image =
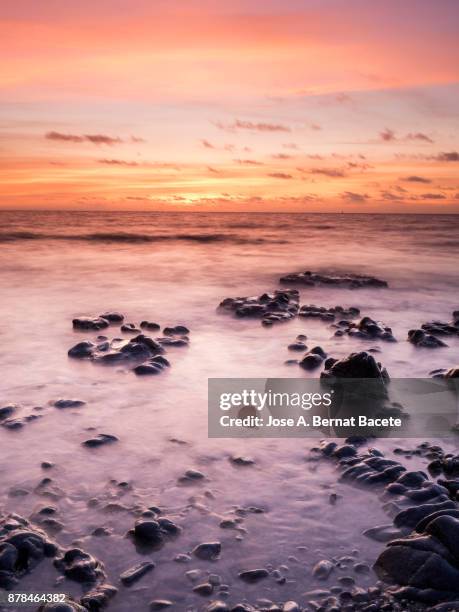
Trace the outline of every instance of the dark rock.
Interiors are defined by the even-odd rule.
[[[154,563],[149,561],[145,561],[127,570],[120,575],[120,579],[123,584],[129,586],[136,582],[146,574],[154,569],[155,565]]]
[[[159,331],[162,327],[157,323],[145,320],[140,323],[140,327],[143,329],[146,329],[150,331]]]
[[[68,357],[83,359],[92,357],[97,347],[97,345],[93,342],[88,340],[84,340],[86,341],[79,342],[68,351]]]
[[[445,347],[447,346],[443,341],[432,335],[426,334],[424,330],[420,329],[413,329],[408,332],[408,341],[418,347],[429,348],[434,348]]]
[[[259,568],[255,569],[242,571],[238,574],[239,578],[244,581],[250,583],[254,583],[260,580],[269,576],[268,570],[264,568]]]
[[[456,509],[456,504],[452,500],[434,504],[425,504],[418,506],[411,507],[398,513],[393,520],[396,527],[406,527],[412,529],[414,529],[421,520],[440,510]]]
[[[138,334],[142,331],[133,323],[124,323],[120,328],[121,332],[128,333],[133,333]]]
[[[237,317],[245,318],[248,317],[261,319],[263,325],[268,326],[278,322],[286,321],[294,317],[298,314],[299,306],[299,292],[296,290],[284,290],[263,294],[257,297],[249,297],[227,298],[221,302],[218,308],[219,312],[231,312]]]
[[[155,612],[166,609],[173,606],[173,602],[169,600],[154,600],[149,603],[149,608],[151,612]]]
[[[162,543],[165,535],[158,521],[154,520],[145,520],[141,519],[136,522],[133,532],[135,539],[143,543],[154,545]]]
[[[118,441],[118,439],[116,436],[108,434],[98,434],[98,435],[83,442],[83,445],[89,447],[93,448],[112,443]]]
[[[9,404],[2,407],[0,407],[0,421],[1,421],[10,417],[14,413],[18,410],[18,406],[14,404]]]
[[[56,408],[62,409],[71,408],[75,408],[80,407],[86,404],[87,403],[83,400],[75,399],[58,399],[60,400],[56,400],[53,404]]]
[[[121,323],[124,319],[124,315],[118,312],[114,311],[110,311],[100,315],[100,318],[107,320],[110,323]]]
[[[300,341],[296,341],[288,345],[288,350],[293,351],[300,352],[305,351],[307,350],[307,346],[305,343]]]
[[[139,376],[147,376],[160,374],[162,372],[162,368],[154,365],[152,364],[140,364],[133,369],[134,373]]]
[[[82,550],[77,548],[73,548],[66,551],[63,556],[55,560],[55,564],[58,569],[64,573],[66,577],[77,582],[87,584],[99,582],[105,578],[105,573],[104,568],[101,562]]]
[[[348,356],[335,362],[327,371],[325,375],[339,378],[372,378],[385,380],[389,379],[387,373],[375,359],[373,356],[365,352],[352,353]]]
[[[312,573],[314,577],[320,580],[327,580],[334,568],[334,566],[332,562],[328,560],[321,560],[312,568]]]
[[[299,284],[309,286],[323,285],[325,286],[342,287],[354,289],[365,287],[388,287],[387,282],[371,276],[359,275],[350,273],[346,274],[323,274],[306,271],[305,272],[289,274],[280,278],[280,283],[293,284]]]
[[[207,583],[203,583],[195,586],[194,588],[193,586],[193,591],[202,596],[208,596],[212,594],[213,590],[213,585],[208,582]]]
[[[221,542],[211,542],[209,543],[203,543],[196,546],[192,551],[195,556],[203,560],[216,560],[219,556],[221,552]]]
[[[232,463],[239,466],[247,466],[252,465],[256,462],[255,461],[249,457],[239,456],[234,456],[230,457],[231,464]]]
[[[343,318],[354,318],[359,315],[360,312],[358,308],[352,307],[346,309],[340,306],[332,307],[333,308],[320,307],[313,305],[302,305],[298,314],[302,317],[319,319],[323,321],[334,321],[337,316],[342,318],[347,325],[347,322]]]
[[[315,369],[321,366],[324,360],[321,355],[314,353],[310,352],[299,362],[299,366],[308,371]]]
[[[74,329],[87,331],[88,330],[98,330],[107,328],[109,325],[109,321],[101,317],[92,317],[82,316],[73,319],[72,324]]]

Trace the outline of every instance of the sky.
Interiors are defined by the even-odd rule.
[[[459,212],[459,46],[457,40],[459,4],[456,0],[247,0],[78,0],[17,0],[0,3],[0,208],[33,209],[362,212]]]

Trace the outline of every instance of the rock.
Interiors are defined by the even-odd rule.
[[[247,466],[254,465],[255,461],[249,457],[239,456],[234,456],[230,457],[230,462],[235,465],[242,466]]]
[[[2,407],[0,407],[0,421],[1,421],[10,417],[18,410],[18,406],[14,404],[9,404]]]
[[[165,535],[158,521],[154,520],[145,520],[141,519],[136,522],[133,532],[135,539],[143,543],[154,545],[162,543]]]
[[[384,380],[388,379],[387,373],[375,359],[373,356],[365,352],[353,353],[342,359],[337,361],[331,366],[327,372],[322,374],[322,378],[326,373],[326,378],[330,376],[340,378],[372,378]]]
[[[118,439],[116,436],[108,434],[98,434],[98,435],[83,442],[82,445],[92,448],[97,447],[108,444],[118,441]]]
[[[151,612],[155,612],[166,609],[173,606],[173,602],[169,600],[154,600],[149,603],[149,608]]]
[[[216,560],[220,556],[221,550],[221,542],[210,542],[208,543],[202,543],[196,546],[192,551],[195,556],[203,560]]]
[[[413,529],[415,528],[417,523],[431,514],[440,510],[451,509],[456,509],[456,504],[452,500],[434,504],[425,504],[418,506],[414,506],[400,512],[394,517],[394,523],[396,527],[405,527]]]
[[[117,594],[117,589],[111,585],[105,584],[100,584],[81,597],[81,602],[85,609],[92,611],[98,611],[107,605],[109,600]]]
[[[98,330],[107,328],[109,325],[109,321],[101,317],[92,317],[82,316],[73,319],[72,324],[74,329],[87,331],[88,330]]]
[[[392,333],[391,328],[380,322],[375,321],[369,317],[363,317],[357,324],[349,321],[341,321],[339,324],[340,328],[335,335],[347,335],[365,340],[371,340],[379,339],[391,342],[396,342],[396,340]]]
[[[336,286],[354,289],[364,287],[379,288],[388,286],[387,282],[371,276],[359,275],[351,273],[345,274],[332,274],[330,275],[317,273],[309,271],[304,272],[289,274],[280,278],[280,283],[291,284],[299,284],[309,286],[313,286],[320,285],[336,287]]]
[[[314,577],[320,580],[327,580],[334,568],[334,566],[332,562],[328,560],[321,560],[312,568],[312,573]]]
[[[382,525],[367,529],[363,533],[363,535],[369,538],[379,542],[388,542],[402,536],[404,532],[396,528],[391,525]]]
[[[245,582],[254,583],[269,576],[268,570],[264,568],[258,568],[254,569],[242,571],[238,574],[239,578]]]
[[[190,331],[186,326],[182,325],[178,325],[171,327],[171,326],[163,328],[163,334],[166,336],[173,336],[177,335],[180,336],[187,335],[191,332]]]
[[[408,332],[408,341],[418,347],[429,348],[433,348],[446,347],[447,345],[443,341],[432,335],[426,334],[424,330],[420,329],[413,329]]]
[[[193,586],[193,591],[202,596],[208,596],[212,594],[213,590],[213,585],[208,582],[207,583],[203,583],[195,586],[194,588]]]
[[[55,465],[51,462],[47,461],[43,461],[40,466],[41,468],[45,470],[52,469],[54,466]]]
[[[92,358],[97,347],[97,346],[93,341],[86,340],[76,344],[76,345],[69,349],[68,354],[69,357],[83,359],[88,358]]]
[[[219,600],[210,603],[206,608],[206,612],[229,612],[230,609],[227,604]]]
[[[155,565],[154,563],[149,561],[145,561],[127,570],[120,575],[120,579],[123,584],[129,586],[136,582],[146,574],[154,569]]]
[[[283,604],[282,608],[282,612],[301,612],[301,608],[300,607],[296,602],[292,601],[288,601]]]
[[[86,401],[77,399],[59,399],[54,402],[53,405],[57,408],[61,409],[74,408],[80,407],[86,405]]]
[[[107,320],[110,323],[121,323],[124,319],[124,315],[118,312],[114,311],[110,311],[100,315],[100,318]]]
[[[157,323],[145,320],[140,323],[140,328],[149,330],[150,331],[159,331],[162,327]]]
[[[133,369],[134,373],[139,376],[144,376],[157,375],[161,373],[163,369],[162,368],[152,364],[140,364]]]
[[[302,305],[298,314],[302,317],[319,319],[326,322],[330,321],[334,321],[337,316],[344,318],[354,318],[359,315],[360,312],[358,308],[352,307],[346,309],[340,306],[332,307],[333,308],[320,307],[313,305]],[[347,324],[347,320],[343,322]]]
[[[454,517],[445,515],[443,516],[438,516],[428,523],[425,528],[425,532],[433,536],[443,544],[449,551],[457,563],[459,563],[459,519]]]
[[[64,573],[67,578],[74,581],[85,584],[97,583],[106,578],[104,568],[101,562],[82,550],[77,548],[73,548],[66,551],[63,556],[55,560],[55,566]]]
[[[185,473],[184,475],[179,478],[179,482],[184,483],[189,483],[195,481],[203,480],[205,477],[203,473],[197,470],[192,469],[188,469]]]
[[[49,603],[39,608],[39,612],[87,612],[87,608],[84,607],[73,601],[68,601],[61,603]]]
[[[220,303],[218,310],[220,312],[232,312],[236,317],[245,318],[260,318],[263,325],[268,326],[278,322],[286,321],[294,317],[298,314],[299,306],[299,292],[296,290],[283,290],[252,297],[247,297],[227,298]]]
[[[120,327],[120,331],[124,333],[132,333],[139,334],[141,331],[141,329],[137,327],[134,323],[125,323]]]
[[[303,342],[297,341],[288,345],[287,349],[291,351],[302,352],[307,350],[307,345]]]
[[[299,363],[299,366],[306,370],[312,370],[317,368],[321,366],[323,362],[323,357],[317,354],[309,352]]]

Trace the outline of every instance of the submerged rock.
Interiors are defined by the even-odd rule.
[[[269,571],[264,568],[255,568],[257,569],[246,570],[242,571],[238,574],[239,578],[245,582],[252,583],[258,582],[260,580],[269,576]]]
[[[120,575],[120,579],[122,583],[128,586],[132,585],[145,575],[151,571],[155,568],[155,564],[149,561],[145,561],[127,570]]]
[[[351,273],[343,274],[322,274],[309,271],[289,274],[280,278],[280,283],[291,284],[297,284],[309,286],[315,286],[319,285],[349,288],[352,289],[367,287],[379,288],[389,286],[386,281],[371,276],[359,275]]]
[[[323,321],[334,321],[336,317],[349,318],[355,318],[360,314],[360,310],[358,308],[354,307],[345,308],[341,306],[337,306],[329,308],[313,305],[302,305],[298,313],[300,317],[321,319]]]
[[[72,324],[74,329],[87,331],[89,330],[93,331],[107,328],[109,325],[109,321],[102,317],[94,317],[82,316],[73,319]]]
[[[82,443],[85,446],[92,448],[116,442],[119,439],[115,436],[110,434],[103,434],[103,433],[87,440]]]
[[[335,336],[342,336],[346,334],[350,337],[373,341],[373,340],[378,339],[390,342],[397,342],[392,332],[392,329],[380,322],[375,321],[369,317],[364,317],[357,323],[346,321],[342,321],[337,325],[338,329],[335,333]]]
[[[445,347],[448,345],[435,336],[427,333],[421,329],[413,329],[408,332],[408,341],[412,344],[418,347],[427,348],[434,348]]]
[[[74,408],[82,407],[82,406],[86,405],[86,401],[77,399],[59,399],[54,402],[53,405],[57,408],[61,409]]]
[[[299,292],[296,290],[277,290],[272,293],[265,293],[259,296],[247,297],[227,298],[222,301],[218,308],[218,312],[232,312],[236,317],[243,318],[256,318],[261,319],[262,325],[269,326],[275,323],[290,320],[298,314],[299,308]]]
[[[198,545],[192,550],[192,554],[200,559],[205,560],[216,560],[219,556],[221,552],[221,542],[210,542],[208,543],[202,543]]]

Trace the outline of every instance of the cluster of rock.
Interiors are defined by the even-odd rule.
[[[396,342],[396,341],[391,328],[366,316],[364,317],[357,323],[345,320],[340,321],[337,325],[338,328],[334,335],[338,336],[349,335],[347,336],[366,340],[373,340],[378,339],[390,342]]]
[[[280,278],[280,283],[293,284],[299,284],[312,287],[318,285],[328,285],[336,287],[341,287],[353,289],[365,287],[376,288],[389,286],[387,282],[372,276],[352,274],[326,274],[316,273],[309,271],[289,274]]]
[[[43,416],[41,413],[42,407],[35,407],[31,413],[20,417],[16,416],[21,409],[20,405],[14,404],[8,404],[0,407],[0,426],[10,430],[18,430],[23,428],[28,423],[35,421]]]
[[[360,379],[378,379],[385,382],[389,381],[389,375],[386,369],[369,353],[363,351],[358,353],[352,353],[346,357],[339,360],[332,358],[328,358],[325,364],[325,369],[321,374],[321,378],[329,379],[337,378]]]
[[[345,308],[339,305],[334,307],[327,308],[322,306],[310,305],[302,305],[298,313],[300,317],[309,318],[318,318],[324,321],[335,321],[336,317],[349,318],[355,318],[360,314],[360,310],[358,308],[354,307]]]
[[[163,336],[153,338],[141,332],[144,330],[156,331],[160,329],[159,324],[148,321],[142,321],[139,327],[132,323],[122,324],[121,332],[136,334],[129,340],[117,337],[111,340],[106,336],[98,335],[95,341],[85,340],[78,343],[68,351],[69,358],[84,359],[103,364],[116,365],[132,365],[133,372],[140,376],[159,374],[171,365],[164,355],[167,347],[181,347],[188,346],[190,329],[183,325],[163,328]],[[80,317],[73,320],[74,329],[85,330],[101,329],[101,324],[106,327],[114,322],[118,323],[125,318],[119,313],[107,313],[99,317]]]
[[[67,578],[83,585],[85,592],[80,601],[81,605],[69,601],[70,610],[99,610],[118,592],[116,588],[105,583],[106,575],[104,567],[102,563],[89,554],[77,548],[69,549],[64,551],[54,542],[49,539],[46,533],[21,516],[14,514],[0,515],[0,588],[8,590],[16,587],[20,580],[46,558],[53,558],[55,567]],[[42,608],[46,610],[52,610],[52,603]]]
[[[457,310],[452,313],[452,321],[448,323],[442,321],[436,320],[423,324],[421,327],[424,331],[435,336],[459,336],[459,310]]]
[[[387,545],[376,561],[374,569],[381,580],[392,585],[388,590],[399,601],[414,602],[404,609],[417,609],[415,601],[429,606],[444,602],[454,601],[456,606],[459,596],[459,507],[456,501],[459,488],[459,480],[440,480],[435,484],[423,471],[409,471],[396,460],[388,459],[377,449],[369,448],[362,451],[358,448],[367,444],[365,438],[349,439],[342,445],[324,440],[320,447],[312,450],[325,456],[336,460],[341,470],[341,480],[353,482],[360,485],[384,487],[382,498],[385,510],[393,520],[393,525],[384,525],[367,530],[366,535],[379,541],[386,541]],[[450,461],[446,463],[448,476],[459,475],[459,457],[443,457]],[[437,453],[442,456],[442,449],[424,444],[419,447],[419,452],[427,456]],[[453,606],[438,609],[459,609]]]
[[[413,329],[408,331],[408,341],[414,345],[418,347],[427,348],[436,348],[449,346],[434,335],[427,333],[422,329]]]
[[[278,322],[283,322],[291,319],[298,315],[299,307],[299,292],[296,290],[277,290],[272,293],[264,293],[259,296],[246,297],[226,298],[219,304],[218,311],[233,313],[236,317],[245,318],[249,317],[261,319],[262,324],[266,326],[270,326]]]

